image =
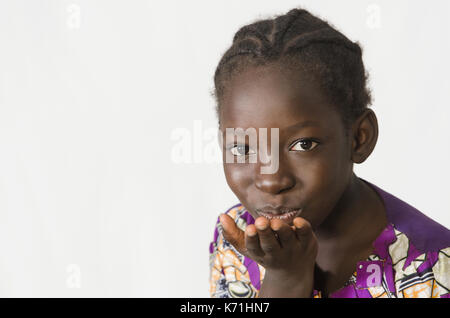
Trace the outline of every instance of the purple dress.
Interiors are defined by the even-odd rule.
[[[384,202],[388,224],[382,232],[373,242],[373,251],[368,258],[357,263],[357,267],[347,283],[328,297],[335,298],[450,298],[450,231],[405,202],[367,181],[360,178],[375,190]],[[218,218],[215,228],[214,238],[210,245],[209,255],[210,265],[209,281],[210,285],[210,296],[223,298],[234,297],[258,297],[265,270],[261,265],[242,255],[228,242],[223,238],[221,225]],[[240,229],[245,230],[246,225],[254,223],[254,219],[241,203],[230,208],[225,213],[232,217]],[[314,289],[314,298],[322,298],[321,292]]]

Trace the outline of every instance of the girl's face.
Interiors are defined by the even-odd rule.
[[[228,84],[222,101],[220,129],[224,140],[223,147],[224,170],[227,183],[243,205],[255,219],[264,215],[259,209],[269,207],[276,208],[280,207],[301,209],[300,216],[308,220],[314,228],[318,227],[333,210],[350,182],[353,171],[353,164],[351,160],[351,139],[346,136],[341,118],[314,84],[294,72],[282,71],[274,65],[250,69],[235,76]],[[245,163],[225,163],[226,152],[230,152],[234,155],[253,153],[248,147],[232,147],[238,140],[236,136],[234,140],[226,140],[225,128],[255,128],[259,140],[259,128],[267,128],[267,148],[255,150],[258,154],[256,163],[249,163],[252,154],[248,155]],[[271,158],[271,128],[279,128],[279,166],[277,172],[270,174],[261,174],[261,166],[270,166],[270,163],[263,163],[258,152],[265,151]],[[292,218],[284,221],[292,226]],[[249,146],[247,137],[246,145]]]

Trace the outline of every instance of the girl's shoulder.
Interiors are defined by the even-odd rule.
[[[362,180],[369,184],[380,196],[384,203],[387,217],[389,224],[385,231],[380,235],[374,243],[375,251],[390,265],[385,268],[392,268],[393,281],[389,286],[394,286],[398,297],[410,297],[414,298],[429,297],[450,297],[450,231],[444,226],[433,220],[411,205],[368,181]]]
[[[415,248],[422,253],[428,252],[437,251],[450,247],[450,230],[432,219],[411,205],[379,187],[361,178],[360,178],[376,191],[383,201],[385,208],[388,222],[394,226],[396,230],[407,236],[409,241],[414,244]]]

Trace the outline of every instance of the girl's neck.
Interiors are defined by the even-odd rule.
[[[333,211],[328,217],[315,231],[319,244],[353,244],[351,243],[365,244],[369,241],[372,242],[387,224],[386,215],[383,203],[376,193],[367,184],[352,173],[349,184],[347,188]]]

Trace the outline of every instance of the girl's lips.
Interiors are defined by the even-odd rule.
[[[259,212],[258,214],[270,220],[275,218],[279,219],[288,223],[291,223],[295,218],[295,217],[299,216],[302,210],[303,209],[300,209],[289,212],[280,214],[276,214],[265,212]]]

